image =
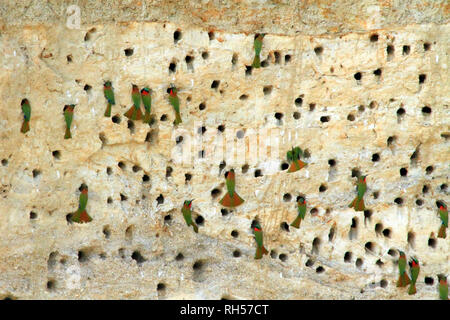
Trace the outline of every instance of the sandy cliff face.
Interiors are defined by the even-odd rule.
[[[110,8],[93,2],[79,3],[80,26],[66,23],[76,12],[67,13],[68,3],[12,2],[1,3],[0,64],[0,297],[23,299],[223,299],[437,299],[437,274],[450,274],[449,238],[437,238],[440,221],[437,210],[438,201],[450,203],[448,191],[449,158],[449,42],[448,5],[443,1],[345,1],[338,5],[331,1],[227,1],[172,2],[126,1]],[[131,84],[152,88],[152,125],[130,121],[123,115],[131,107]],[[415,296],[408,296],[406,288],[396,288],[398,249],[422,263]],[[217,203],[226,193],[224,174],[232,168],[236,173],[236,187],[245,204],[230,210]],[[69,223],[67,215],[77,210],[80,184],[89,185],[88,212],[94,220],[86,224]],[[348,206],[356,195],[355,184],[357,174],[367,174],[366,211],[356,212]],[[286,152],[296,145],[304,149],[307,166],[296,173],[286,173]],[[260,221],[269,255],[254,261],[255,244],[250,226],[254,219]],[[174,111],[168,102],[167,88],[173,83],[179,90],[183,123],[174,128]],[[180,209],[185,199],[193,199],[194,218],[199,224],[198,235],[185,225]],[[104,117],[103,82],[112,80],[116,101],[111,117]],[[263,68],[251,69],[254,33],[266,32],[261,53]],[[63,106],[76,103],[71,140],[64,140]],[[296,218],[296,197],[305,195],[309,207],[299,229],[288,226]],[[32,109],[29,133],[19,132],[23,117],[19,103],[27,97]]]

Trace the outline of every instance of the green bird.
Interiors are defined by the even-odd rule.
[[[132,95],[133,105],[124,115],[128,118],[132,120],[141,120],[142,118],[142,112],[140,108],[141,101],[141,97],[139,89],[135,84],[132,84]]]
[[[365,193],[367,188],[366,180],[367,174],[366,176],[362,176],[358,177],[357,186],[357,197],[353,200],[349,206],[349,207],[353,207],[355,211],[364,211],[365,209],[364,201],[363,197]]]
[[[144,105],[145,113],[143,121],[144,123],[148,123],[149,124],[151,119],[150,115],[151,109],[151,102],[150,89],[146,87],[141,90],[141,94],[142,100]]]
[[[411,295],[415,294],[416,292],[416,286],[415,286],[420,270],[419,262],[416,258],[412,258],[412,259],[410,262],[410,269],[411,281],[410,286],[408,290],[408,294]]]
[[[438,237],[441,238],[446,238],[446,230],[448,227],[448,210],[446,204],[442,204],[439,209],[439,213],[441,221],[441,225],[439,230],[438,233]]]
[[[179,99],[177,95],[177,90],[173,85],[169,90],[169,101],[172,106],[173,106],[175,113],[176,118],[174,122],[175,125],[177,125],[182,122],[181,116],[180,113],[180,103]]]
[[[183,206],[181,210],[184,218],[187,224],[187,226],[191,226],[192,225],[195,232],[196,233],[198,233],[198,227],[196,223],[192,220],[192,209],[191,211],[192,201],[194,200],[185,200]]]
[[[439,293],[440,299],[445,300],[449,300],[448,295],[448,290],[447,277],[443,275],[438,275],[439,283]]]
[[[223,198],[219,201],[220,204],[226,207],[230,207],[232,208],[240,205],[246,200],[244,200],[239,196],[235,190],[235,176],[234,169],[232,169],[226,173],[226,180],[227,192]]]
[[[111,115],[111,106],[114,105],[115,105],[115,101],[114,94],[111,81],[106,81],[104,84],[104,95],[107,101],[107,107],[104,114],[105,117],[110,117]]]
[[[306,200],[303,198],[305,197],[299,197],[297,202],[297,206],[298,214],[296,218],[290,225],[296,228],[299,228],[300,224],[301,221],[305,219],[306,211]]]
[[[292,150],[287,152],[287,159],[291,164],[288,170],[289,173],[295,172],[301,169],[307,165],[306,163],[300,160],[300,158],[303,154],[303,153],[300,147],[293,147]]]
[[[92,219],[88,214],[86,210],[87,203],[88,199],[88,188],[84,183],[81,187],[81,191],[79,199],[79,206],[76,212],[73,213],[71,217],[71,221],[79,223],[86,223],[92,221]]]
[[[64,139],[68,139],[72,138],[70,129],[71,127],[75,105],[73,104],[69,105],[65,105],[63,111],[64,116],[66,124],[66,127]]]
[[[257,246],[257,247],[254,259],[261,259],[263,254],[268,254],[268,252],[264,246],[263,243],[263,234],[262,229],[259,223],[257,222],[254,223],[253,232]]]
[[[21,107],[23,114],[24,118],[23,123],[21,127],[21,132],[24,133],[28,132],[30,130],[30,126],[29,124],[31,117],[31,107],[29,103],[28,99],[23,99],[21,102]]]
[[[262,47],[262,42],[264,35],[265,34],[258,34],[255,39],[254,42],[254,46],[255,56],[252,65],[252,67],[256,68],[260,68],[261,67],[260,60],[260,54]]]
[[[399,273],[400,274],[397,283],[397,287],[406,287],[410,282],[410,280],[406,272],[406,266],[407,262],[405,253],[401,251],[399,251],[400,255],[398,263]]]

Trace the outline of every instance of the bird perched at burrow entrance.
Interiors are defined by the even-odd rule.
[[[76,212],[73,213],[71,217],[71,221],[79,223],[86,223],[92,221],[92,219],[87,212],[86,209],[88,198],[88,189],[87,185],[83,184],[80,188],[81,191],[79,199],[79,206]]]
[[[150,124],[151,116],[150,117],[151,109],[151,100],[150,89],[146,87],[141,90],[141,97],[144,105],[145,113],[143,120],[144,123]]]
[[[235,190],[235,174],[234,169],[229,170],[225,175],[226,179],[227,192],[224,196],[219,202],[222,205],[226,207],[230,207],[232,208],[240,205],[246,200],[244,200],[239,196]]]
[[[24,119],[23,118],[23,123],[21,127],[21,132],[24,133],[28,132],[30,130],[30,126],[29,124],[31,117],[31,107],[29,103],[28,99],[23,99],[21,102],[21,107]]]
[[[441,225],[438,232],[438,237],[441,238],[446,238],[446,230],[448,227],[448,211],[447,206],[446,204],[442,202],[439,207],[439,214],[441,221]]]
[[[65,105],[63,111],[66,127],[64,139],[68,139],[72,138],[71,131],[70,131],[74,113],[75,105],[73,104],[69,104],[71,105]]]
[[[260,225],[256,220],[253,225],[253,232],[254,236],[257,246],[254,259],[261,259],[263,254],[268,254],[268,250],[264,247],[263,242],[263,233],[262,229]]]
[[[287,153],[287,159],[289,163],[291,163],[288,170],[289,173],[295,172],[301,169],[307,165],[306,163],[301,160],[300,159],[301,156],[302,158],[303,152],[300,147],[294,147],[289,151]]]
[[[266,34],[257,34],[254,40],[254,50],[255,54],[254,59],[252,65],[252,67],[256,68],[260,68],[261,66],[260,59],[260,55],[262,47],[262,41],[265,35]]]
[[[306,211],[306,201],[304,197],[300,196],[297,201],[297,208],[298,214],[296,218],[290,225],[296,228],[299,228],[301,221],[305,219]]]
[[[448,287],[447,278],[446,276],[441,274],[442,275],[438,275],[439,285],[439,295],[440,299],[445,300],[449,300],[448,295]]]
[[[187,226],[191,226],[192,225],[195,232],[196,233],[198,233],[198,227],[196,223],[192,220],[192,211],[191,209],[193,200],[185,200],[183,206],[181,210],[184,218],[187,224]]]
[[[400,256],[398,261],[399,277],[396,286],[399,287],[406,287],[410,282],[410,280],[407,274],[406,269],[407,261],[405,253],[403,251],[399,251]]]
[[[169,101],[173,108],[175,112],[175,118],[174,125],[178,125],[178,124],[182,123],[182,121],[180,113],[180,101],[178,96],[177,95],[178,90],[177,89],[176,87],[172,85],[168,90],[169,94]]]
[[[354,200],[353,200],[349,206],[349,207],[353,207],[355,211],[363,211],[365,210],[365,206],[363,197],[367,189],[366,179],[367,175],[363,176],[358,177],[357,184],[357,195]]]
[[[105,117],[110,117],[111,115],[111,111],[112,105],[115,105],[115,101],[114,94],[111,81],[106,81],[104,84],[104,95],[107,101],[107,107],[104,114]]]
[[[417,258],[412,258],[409,264],[410,265],[410,269],[411,281],[410,286],[408,290],[408,294],[411,295],[415,294],[416,292],[416,282],[420,271],[420,267],[419,262]]]
[[[133,105],[124,115],[131,120],[141,120],[142,118],[142,112],[140,108],[141,101],[141,97],[139,89],[135,84],[132,84],[132,97]]]

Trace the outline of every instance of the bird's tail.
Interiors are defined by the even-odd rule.
[[[107,107],[104,114],[105,117],[110,117],[111,115],[111,103],[108,102]]]
[[[66,126],[65,134],[64,139],[68,139],[72,138],[70,128]]]
[[[198,227],[196,223],[194,222],[191,223],[191,224],[193,227],[195,233],[198,233]]]
[[[254,259],[261,259],[262,257],[262,255],[264,255],[268,254],[268,252],[264,246],[257,246],[257,247]]]
[[[355,210],[356,211],[364,211],[365,209],[364,199],[363,198],[359,199],[358,196],[350,203],[349,207],[353,207]]]
[[[410,285],[410,280],[406,272],[405,272],[399,276],[397,283],[397,287],[406,287],[409,283]]]
[[[298,229],[300,225],[302,218],[298,215],[294,221],[289,225],[293,227],[294,227]]]
[[[261,67],[260,60],[260,56],[255,54],[254,61],[253,59],[252,67],[256,68],[260,68]]]
[[[288,170],[289,173],[295,172],[305,167],[306,163],[298,159],[292,162]]]
[[[28,132],[30,130],[29,121],[25,120],[24,120],[21,128],[21,132],[24,133]]]
[[[136,109],[134,105],[124,114],[127,118],[128,118],[132,120],[141,120],[142,118],[142,112],[140,108]]]
[[[233,196],[229,196],[231,195],[227,192],[223,198],[219,201],[220,204],[226,207],[235,207],[240,205],[246,200],[244,200],[235,192],[233,192]]]
[[[175,118],[176,116],[174,123],[175,125],[179,125],[177,124],[182,123],[182,121],[180,113],[175,111]]]
[[[446,228],[444,224],[442,223],[439,229],[438,234],[438,238],[446,238]]]
[[[148,123],[149,125],[151,118],[150,111],[146,110],[145,113],[145,115],[143,121],[144,123]]]
[[[408,294],[411,295],[417,294],[416,293],[416,289],[415,282],[411,282],[410,286],[408,290]]]
[[[92,221],[92,219],[88,214],[86,210],[84,210],[80,212],[80,211],[75,212],[72,216],[71,219],[73,222],[82,223],[86,223]]]

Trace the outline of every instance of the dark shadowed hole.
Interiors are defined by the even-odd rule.
[[[132,56],[134,52],[134,49],[130,48],[128,48],[124,50],[125,55],[128,56]]]
[[[286,254],[280,254],[279,257],[280,260],[284,262],[286,261],[288,257],[287,256]]]
[[[334,159],[330,159],[329,158],[328,163],[330,167],[334,167],[336,164],[336,160]]]
[[[380,160],[380,157],[378,153],[376,153],[372,155],[372,162],[376,162]]]
[[[363,260],[361,258],[357,258],[355,262],[356,267],[360,268],[363,264]]]
[[[200,270],[203,266],[203,262],[201,261],[196,261],[193,266],[193,269],[196,270]]]
[[[386,51],[389,59],[389,56],[392,56],[394,54],[394,50],[395,50],[393,45],[388,45],[386,49]]]
[[[172,167],[168,166],[167,168],[166,166],[166,175],[165,173],[166,178],[171,177],[173,171]]]
[[[146,261],[146,259],[142,256],[140,252],[136,250],[137,251],[133,251],[132,256],[131,256],[133,260],[134,260],[138,263],[136,264],[140,264]]]
[[[437,239],[429,238],[428,242],[428,246],[432,248],[436,248],[437,241],[435,240]]]
[[[176,63],[172,62],[169,64],[169,73],[175,73],[176,71]]]
[[[335,227],[333,227],[335,226],[331,227],[329,233],[328,238],[330,242],[334,239],[335,233]]]
[[[316,215],[318,213],[318,209],[317,208],[313,208],[310,210],[310,214],[312,215]]]
[[[252,73],[252,67],[250,66],[246,66],[245,76],[246,74],[246,76],[250,76]]]
[[[393,249],[389,249],[387,253],[391,256],[395,257],[397,255],[397,251]]]
[[[85,90],[83,91],[90,91],[92,88],[90,85],[86,84],[83,89]]]
[[[219,125],[218,127],[218,131],[223,132],[224,132],[225,128],[225,126],[223,125]]]
[[[71,63],[73,60],[73,56],[71,55],[67,55],[66,58],[68,63]]]
[[[106,239],[109,239],[111,234],[111,232],[109,226],[104,226],[104,227],[102,231]]]
[[[299,112],[294,112],[293,114],[293,118],[297,120],[300,119],[301,115]]]
[[[424,280],[425,284],[428,285],[433,285],[434,281],[435,280],[431,277],[425,277]]]
[[[322,184],[321,186],[320,184],[319,191],[320,192],[324,192],[328,189],[327,188],[326,186]]]
[[[354,78],[357,80],[361,80],[362,76],[361,72],[358,72],[354,74]]]
[[[405,109],[403,108],[399,108],[397,111],[397,116],[403,116],[405,113]]]
[[[56,286],[56,284],[54,280],[49,280],[46,285],[47,289],[50,291],[54,290]]]
[[[303,103],[303,99],[300,97],[299,97],[295,99],[295,104],[297,107],[301,107],[302,103]]]
[[[352,114],[348,114],[347,119],[349,121],[354,121],[355,120],[355,116]]]
[[[205,52],[202,52],[202,58],[205,60],[209,58],[209,53],[207,51],[203,51]]]
[[[310,112],[314,111],[316,104],[314,103],[310,103],[309,106],[309,110]]]
[[[403,48],[403,55],[408,55],[410,52],[410,46],[406,45],[404,45]]]
[[[162,291],[166,289],[166,285],[163,283],[158,283],[157,286],[157,291]]]
[[[142,180],[145,184],[145,182],[149,182],[150,179],[148,175],[146,174],[144,174],[142,178]]]
[[[88,261],[88,257],[87,253],[82,250],[79,250],[78,253],[78,261],[80,262],[84,262]]]
[[[164,218],[165,223],[166,222],[170,222],[172,219],[171,215],[165,215]]]
[[[292,198],[291,194],[287,193],[286,192],[283,196],[283,201],[288,202],[289,200],[290,202]]]
[[[368,242],[365,244],[365,248],[370,251],[372,251],[374,247],[373,243],[372,242]]]
[[[374,191],[372,194],[372,195],[374,199],[378,199],[379,195],[379,192],[378,191]]]
[[[305,266],[310,267],[312,267],[314,263],[315,262],[311,259],[308,259],[305,264]]]
[[[225,216],[229,214],[228,210],[224,208],[222,208],[221,211],[222,216]]]
[[[282,222],[280,226],[282,230],[289,232],[290,231],[289,226],[286,222]]]
[[[173,35],[175,45],[182,37],[182,35],[181,30],[176,30]]]
[[[383,229],[383,225],[381,223],[377,223],[375,226],[375,231],[377,234],[381,233],[382,229]]]
[[[164,202],[164,198],[162,194],[161,194],[156,198],[157,204],[158,205],[163,204]]]
[[[264,85],[263,90],[264,95],[268,95],[271,94],[273,87],[271,86],[265,86]]]
[[[215,188],[211,191],[211,195],[214,200],[216,198],[220,195],[221,191],[219,189]]]
[[[429,190],[429,186],[428,185],[424,185],[422,189],[422,193],[424,194],[428,193]]]
[[[52,156],[56,159],[59,160],[61,156],[61,152],[57,150],[56,150],[52,152]]]
[[[187,182],[191,180],[192,176],[190,173],[186,173],[185,176],[185,181]]]
[[[289,164],[285,163],[282,163],[280,167],[281,170],[287,170],[289,168]]]
[[[213,89],[217,89],[219,87],[220,81],[218,80],[214,80],[211,85],[212,90]]]
[[[344,262],[348,263],[351,262],[352,257],[352,253],[350,252],[345,252],[344,257]]]
[[[204,218],[200,215],[198,215],[195,220],[196,224],[201,226],[202,225],[204,224]]]
[[[320,119],[320,120],[322,123],[327,122],[329,122],[330,118],[329,116],[322,116]]]
[[[384,229],[382,233],[384,234],[382,235],[388,238],[392,237],[391,236],[391,230],[387,228],[388,229]]]
[[[351,177],[359,177],[361,174],[359,170],[360,169],[354,168],[353,168],[351,172]]]
[[[389,138],[388,136],[387,142],[387,146],[391,146],[396,140],[396,137],[394,136],[390,136]]]
[[[419,77],[419,84],[423,84],[425,82],[426,78],[426,74],[420,74]]]
[[[249,168],[249,166],[250,165],[246,164],[241,168],[243,174],[247,173]]]
[[[160,121],[167,121],[167,117],[168,118],[166,114],[163,114],[160,119]]]
[[[312,246],[312,253],[316,253],[317,254],[319,253],[320,245],[321,242],[319,238],[317,238],[317,237],[313,239]]]
[[[403,203],[403,199],[399,197],[395,198],[394,202],[399,205],[402,205]]]
[[[238,231],[236,230],[232,230],[231,235],[233,238],[237,238],[239,235]]]
[[[247,100],[248,99],[248,95],[244,94],[243,94],[238,98],[241,100]]]
[[[431,113],[432,111],[430,107],[426,106],[425,105],[422,109],[422,113],[426,115],[432,114]]]
[[[29,218],[32,220],[37,218],[37,214],[35,212],[31,211],[29,215]]]
[[[419,206],[423,205],[423,200],[421,199],[417,199],[415,203],[416,203],[417,206]]]
[[[132,171],[136,173],[137,172],[143,169],[139,166],[135,165],[132,167]]]
[[[379,37],[378,34],[374,34],[370,35],[370,42],[377,42]]]
[[[406,168],[401,168],[400,171],[400,175],[403,177],[407,176],[408,171],[407,170]]]
[[[119,163],[118,161],[118,166],[120,169],[125,170],[126,166],[124,163],[125,162],[120,161]]]
[[[431,47],[431,44],[427,42],[423,44],[424,51],[429,51]]]
[[[116,124],[120,124],[121,120],[119,116],[118,115],[114,115],[112,118],[112,122]]]
[[[236,64],[238,60],[238,56],[235,52],[232,57],[232,60],[231,61],[233,65],[237,65]]]
[[[121,193],[120,194],[121,201],[127,201],[128,197],[124,195]]]
[[[326,270],[321,266],[318,266],[316,269],[316,273],[322,273]]]
[[[182,253],[178,253],[178,254],[175,258],[176,261],[180,261],[184,259],[184,255]]]
[[[321,56],[321,55],[323,52],[323,47],[319,46],[317,47],[316,48],[315,46],[314,51],[317,56]]]
[[[441,184],[440,186],[440,190],[444,192],[447,190],[448,186],[448,185],[444,183],[445,184]]]
[[[32,172],[33,178],[34,178],[38,177],[41,173],[41,171],[37,169],[34,169]]]
[[[412,231],[408,232],[407,237],[408,244],[413,248],[414,248],[415,242],[415,235]]]
[[[259,177],[263,176],[263,175],[260,169],[256,169],[258,170],[255,170],[254,175],[255,177]]]
[[[382,71],[379,67],[378,69],[374,70],[373,73],[374,75],[379,77],[380,75],[381,77]]]
[[[285,55],[284,59],[285,57],[285,63],[286,65],[289,61],[290,63],[291,57],[291,55]]]
[[[380,287],[385,288],[387,287],[388,283],[386,280],[382,279],[380,282]]]
[[[241,256],[241,252],[238,250],[234,250],[233,253],[233,257],[237,257],[236,258]]]
[[[432,173],[434,169],[433,166],[429,166],[427,167],[426,168],[426,174],[431,174]]]

